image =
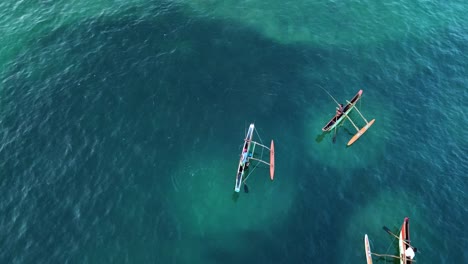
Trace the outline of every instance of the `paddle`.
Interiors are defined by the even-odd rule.
[[[371,252],[371,254],[379,257],[389,257],[399,259],[403,259],[397,256],[385,254],[378,254]],[[411,260],[411,262],[416,262],[416,260]]]
[[[388,233],[398,239],[400,239],[400,238],[391,232],[390,229],[385,226],[383,226],[383,229]],[[413,248],[413,249],[415,253],[417,252],[417,248],[414,247],[410,245],[410,244],[403,240],[403,244],[404,243],[408,246],[412,248]]]
[[[337,129],[335,125],[335,131],[334,135],[332,139],[332,142],[335,143],[336,141],[336,139]]]
[[[249,193],[249,190],[247,184],[244,183],[244,191],[245,193]]]

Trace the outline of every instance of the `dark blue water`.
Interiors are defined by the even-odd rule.
[[[303,41],[304,36],[293,33],[275,36],[260,23],[200,11],[199,6],[152,3],[110,7],[104,11],[62,20],[55,27],[53,19],[45,19],[46,26],[28,35],[20,28],[7,30],[11,47],[3,48],[0,96],[0,194],[1,263],[364,263],[363,236],[368,233],[375,253],[398,255],[396,241],[381,229],[384,225],[397,232],[405,216],[410,217],[412,242],[420,251],[416,258],[421,263],[467,263],[468,236],[464,229],[467,216],[468,134],[465,130],[468,73],[466,21],[456,19],[427,25],[429,35],[413,29],[412,19],[403,21],[410,24],[407,34],[397,34],[398,30],[377,34],[366,43],[363,33],[348,41],[343,38]],[[249,180],[250,193],[233,196],[236,167],[245,130],[254,121],[259,134],[256,138],[266,144],[274,138],[276,149],[276,181],[269,182],[267,169],[258,168]],[[333,143],[334,133],[322,134],[321,129],[334,113],[334,102],[321,88],[327,89],[340,103],[348,100],[361,88],[365,92],[358,106],[367,119],[377,119],[371,129],[349,149],[345,144],[356,131],[349,122],[338,129]],[[41,15],[61,18],[58,10],[70,10],[57,3]],[[366,25],[358,21],[343,30],[347,36]],[[334,6],[334,12],[354,14],[357,7]],[[285,13],[282,18],[300,25],[300,18]],[[356,112],[350,116],[360,126],[366,124]],[[463,5],[446,9],[467,10]],[[434,20],[445,13],[437,10]],[[428,4],[428,12],[435,9]]]

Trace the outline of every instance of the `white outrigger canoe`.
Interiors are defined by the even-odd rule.
[[[235,192],[239,192],[241,187],[245,182],[252,171],[244,177],[245,173],[249,166],[251,161],[256,161],[257,163],[255,167],[260,163],[267,164],[270,168],[270,179],[273,180],[274,178],[274,170],[275,166],[274,159],[274,143],[272,139],[270,147],[268,147],[252,140],[255,127],[253,123],[250,125],[245,138],[242,150],[240,157],[238,168],[236,176],[235,188]],[[255,158],[255,147],[258,146],[268,150],[270,153],[270,162],[263,161],[261,158]]]

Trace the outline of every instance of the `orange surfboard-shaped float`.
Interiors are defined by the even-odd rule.
[[[370,126],[372,126],[375,121],[375,119],[373,119],[369,122],[362,128],[351,138],[347,144],[347,146],[349,146],[351,145],[361,137],[367,130]]]

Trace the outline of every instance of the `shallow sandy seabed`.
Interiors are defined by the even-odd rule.
[[[203,0],[185,1],[177,1],[186,4],[201,14],[217,18],[236,20],[257,30],[265,35],[282,43],[312,43],[318,45],[348,45],[380,42],[390,40],[397,40],[408,35],[421,36],[431,33],[435,29],[445,26],[455,17],[463,18],[462,8],[456,5],[448,6],[443,3],[423,4],[415,2],[405,2],[405,5],[384,2],[380,3],[361,1],[347,2],[325,1],[295,1],[294,3],[276,0],[272,1],[251,1],[247,0],[239,1],[207,1]],[[443,13],[448,12],[447,7],[451,12],[449,17]]]
[[[257,168],[248,180],[250,193],[246,194],[241,190],[239,194],[234,194],[235,177],[238,161],[237,149],[223,150],[214,147],[206,148],[208,152],[204,151],[187,155],[186,159],[181,161],[179,166],[172,176],[172,187],[169,195],[171,203],[175,208],[176,218],[180,221],[182,230],[193,235],[202,237],[206,236],[239,231],[268,229],[270,225],[279,224],[281,220],[285,218],[294,198],[293,186],[284,181],[276,180],[272,182],[269,178],[268,168]]]

